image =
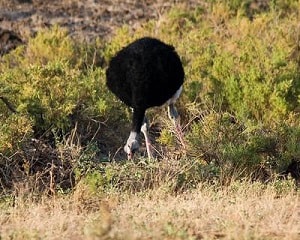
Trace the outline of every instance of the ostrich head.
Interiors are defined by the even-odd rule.
[[[138,136],[136,132],[131,132],[126,144],[124,147],[124,151],[127,153],[128,159],[132,159],[134,154],[139,148]]]

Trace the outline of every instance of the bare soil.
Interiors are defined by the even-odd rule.
[[[34,36],[39,29],[52,26],[56,24],[68,29],[71,36],[76,40],[93,41],[96,37],[107,38],[113,33],[115,29],[125,24],[129,26],[134,30],[144,22],[153,19],[157,19],[176,4],[184,4],[191,8],[193,8],[200,4],[203,4],[203,0],[0,0],[0,56],[6,53],[10,50],[30,37]],[[267,9],[269,0],[256,0],[251,2],[250,10],[255,12],[259,9]]]
[[[73,38],[78,40],[91,41],[97,37],[106,38],[112,34],[115,29],[125,24],[129,25],[133,29],[137,28],[144,22],[150,19],[156,19],[175,4],[180,2],[190,5],[195,5],[200,1],[194,0],[189,1],[179,0],[87,0],[0,0],[0,53],[5,53],[18,44],[35,34],[39,29],[52,26],[56,24],[63,27],[67,28]]]

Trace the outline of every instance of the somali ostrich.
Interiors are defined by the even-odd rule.
[[[164,43],[157,39],[148,37],[144,37],[133,42],[118,52],[110,61],[109,66],[106,72],[107,86],[120,100],[133,109],[132,124],[130,134],[124,149],[130,160],[139,147],[139,135],[141,131],[144,133],[148,156],[151,159],[150,141],[147,131],[147,120],[145,116],[146,109],[156,106],[160,106],[164,104],[168,104],[168,115],[177,127],[178,114],[174,105],[182,90],[182,86],[184,79],[184,71],[180,59],[173,46]]]

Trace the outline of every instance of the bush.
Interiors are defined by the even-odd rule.
[[[82,177],[81,182],[84,182],[84,185],[89,186],[90,190],[95,193],[100,194],[112,192],[121,192],[134,193],[148,191],[146,190],[159,188],[169,193],[182,192],[194,188],[202,181],[206,180],[205,178],[208,174],[205,173],[205,167],[202,162],[196,161],[192,161],[189,159],[181,159],[181,161],[175,161],[175,159],[171,159],[159,162],[154,160],[150,161],[141,158],[139,161],[133,162],[111,163],[110,164],[106,163],[99,164],[93,168],[90,168]]]
[[[192,124],[191,129],[187,136],[189,147],[189,154],[195,157],[201,157],[209,165],[215,166],[217,176],[221,178],[221,181],[230,182],[234,179],[248,178],[267,181],[284,173],[290,163],[295,160],[299,161],[300,151],[299,152],[300,131],[298,119],[294,119],[294,126],[292,127],[287,123],[283,123],[275,128],[268,128],[256,125],[245,125],[238,122],[228,113],[222,113],[210,112],[199,121]]]
[[[192,9],[185,5],[177,5],[156,21],[152,20],[144,24],[134,32],[127,26],[121,27],[109,41],[97,40],[91,44],[79,43],[71,39],[66,31],[56,26],[39,32],[36,37],[29,40],[27,45],[19,47],[3,57],[0,61],[0,150],[4,161],[12,161],[11,156],[17,152],[23,152],[31,138],[38,138],[55,151],[76,145],[77,158],[73,167],[80,172],[80,176],[95,168],[104,161],[124,158],[120,153],[129,130],[131,115],[129,110],[107,90],[105,82],[105,72],[109,59],[119,50],[134,39],[144,36],[156,37],[174,46],[181,57],[186,75],[183,93],[177,105],[181,115],[181,121],[185,135],[186,149],[180,150],[184,143],[177,141],[176,134],[162,115],[150,110],[150,115],[154,120],[157,115],[162,123],[155,129],[159,144],[163,146],[159,159],[165,161],[172,159],[176,162],[175,166],[169,165],[164,171],[174,174],[176,180],[173,189],[192,187],[205,176],[209,179],[220,178],[224,183],[233,178],[242,178],[250,176],[255,179],[267,179],[286,170],[288,165],[293,161],[300,162],[299,137],[300,78],[299,71],[299,25],[297,17],[299,13],[299,1],[247,1],[237,0],[235,1],[204,1]],[[151,174],[158,174],[162,165],[146,163],[150,166],[122,165],[106,165],[86,180],[97,182],[107,187],[111,184],[121,189],[152,187],[158,183]],[[191,169],[185,166],[182,171],[177,171],[178,159],[192,166]],[[122,176],[115,175],[119,171],[124,171]],[[137,172],[133,173],[126,168],[130,167]],[[134,175],[125,175],[127,170]],[[71,145],[68,141],[75,141]]]
[[[3,57],[0,62],[0,100],[0,120],[1,124],[0,131],[0,150],[2,157],[0,163],[10,161],[17,171],[22,170],[23,161],[32,161],[36,156],[45,157],[44,150],[41,146],[33,149],[25,149],[26,147],[31,148],[31,138],[41,140],[44,144],[49,145],[47,149],[52,149],[55,156],[57,149],[61,144],[71,133],[75,129],[75,135],[81,139],[76,144],[87,144],[96,138],[96,134],[112,139],[110,132],[104,134],[99,128],[104,122],[113,123],[126,119],[124,108],[106,88],[105,79],[105,64],[102,52],[104,48],[98,40],[93,45],[77,44],[69,38],[67,32],[60,28],[54,26],[52,29],[44,30],[37,34],[35,38],[29,40],[27,46],[22,46]],[[48,159],[37,159],[43,162],[51,161],[51,153]],[[16,154],[22,154],[20,158],[11,158]],[[31,151],[33,155],[23,154]],[[100,60],[94,60],[96,54]],[[120,111],[112,110],[119,107]],[[36,174],[34,170],[29,172]],[[14,160],[18,159],[19,163]]]

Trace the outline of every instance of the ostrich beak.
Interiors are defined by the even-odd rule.
[[[132,160],[134,157],[134,155],[136,151],[135,149],[131,150],[127,153],[127,156],[128,160]]]
[[[135,154],[131,151],[127,154],[128,160],[132,160],[134,155]]]

